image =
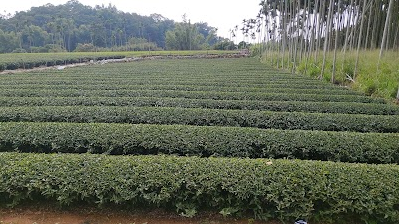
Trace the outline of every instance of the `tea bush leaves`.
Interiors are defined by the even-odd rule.
[[[14,121],[47,122],[111,123],[152,124],[173,124],[207,126],[225,126],[248,127],[254,127],[266,129],[292,129],[313,130],[336,131],[377,132],[399,132],[399,115],[386,116],[382,115],[335,114],[329,113],[310,113],[288,112],[278,112],[251,110],[233,110],[166,107],[135,107],[79,106],[57,106],[55,107],[0,107],[0,122]]]
[[[102,155],[32,154],[0,153],[0,199],[2,204],[17,205],[23,201],[42,198],[71,206],[81,203],[108,205],[118,204],[151,207],[171,208],[194,211],[205,208],[219,211],[234,210],[244,214],[251,214],[257,218],[266,217],[288,221],[301,217],[308,217],[312,220],[319,221],[334,219],[341,220],[348,219],[352,221],[373,220],[377,223],[397,223],[399,219],[397,207],[399,200],[398,166],[387,165],[348,164],[329,162],[286,160],[182,157],[166,156],[108,156]]]
[[[330,85],[318,80],[273,69],[252,58],[216,59],[144,60],[132,63],[95,65],[57,70],[49,70],[24,73],[3,73],[0,77],[0,205],[16,205],[24,201],[56,201],[63,205],[87,204],[111,205],[118,204],[150,208],[159,207],[172,209],[185,216],[193,216],[201,209],[217,211],[225,215],[251,214],[258,219],[278,219],[287,223],[297,218],[308,218],[312,221],[349,223],[364,221],[368,223],[398,223],[398,217],[399,107],[389,104],[384,99],[372,98],[350,90],[346,87]],[[18,54],[9,58],[9,65],[16,68],[37,66],[28,63],[66,64],[84,54],[57,55],[52,58]],[[0,56],[0,70],[4,69],[6,56]]]
[[[7,122],[0,124],[0,151],[41,152],[51,153],[55,152],[78,153],[132,154],[137,155],[160,154],[195,155],[204,157],[215,156],[261,158],[290,158],[372,163],[399,163],[399,133],[373,133],[337,132],[263,129],[235,127],[205,127],[182,125],[107,124],[97,123],[41,123]]]
[[[73,97],[0,97],[0,104],[5,107],[20,106],[28,106],[32,107],[41,106],[120,106],[143,107],[166,107],[189,108],[229,109],[240,110],[264,110],[273,111],[296,112],[334,113],[343,114],[358,114],[381,115],[399,115],[399,107],[390,104],[343,102],[320,102],[298,101],[259,101],[253,100],[249,101],[245,100],[224,100],[202,99],[173,98],[161,97]]]

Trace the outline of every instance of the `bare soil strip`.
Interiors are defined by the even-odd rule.
[[[0,209],[0,223],[3,224],[85,224],[155,224],[277,224],[280,222],[266,222],[256,221],[250,218],[242,219],[226,218],[217,213],[202,213],[193,218],[187,218],[172,212],[166,212],[162,210],[141,211],[135,210],[128,211],[123,209],[107,208],[100,209],[96,208],[82,207],[64,210],[55,207],[50,205],[43,207],[39,207],[30,205],[11,209]]]

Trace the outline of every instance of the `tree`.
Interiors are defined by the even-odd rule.
[[[65,49],[73,52],[79,43],[82,45],[91,43],[95,49],[114,48],[118,48],[118,50],[129,50],[129,38],[141,38],[145,39],[158,49],[158,46],[165,49],[166,43],[166,32],[171,31],[178,26],[183,26],[185,34],[188,34],[188,47],[183,47],[189,49],[209,48],[218,42],[218,38],[216,34],[217,29],[205,23],[192,24],[186,19],[185,23],[181,24],[157,14],[153,14],[150,16],[142,16],[135,13],[127,13],[117,10],[115,6],[110,5],[104,6],[104,5],[92,7],[83,5],[78,0],[71,0],[62,5],[56,5],[48,4],[38,7],[33,7],[29,10],[25,12],[18,12],[13,16],[2,15],[0,18],[0,28],[7,34],[13,32],[17,38],[19,43],[16,48],[24,48],[27,52],[32,47],[41,47],[58,45],[57,49]],[[5,45],[7,41],[3,41],[0,45]],[[187,24],[191,25],[187,30]],[[43,32],[38,32],[40,28]],[[140,47],[142,50],[145,46]]]
[[[191,24],[190,20],[187,21],[186,17],[184,14],[182,23],[177,23],[174,29],[166,32],[166,48],[174,50],[196,50],[201,49],[201,44],[204,43],[205,39],[204,35],[200,33],[198,28],[196,24]]]
[[[385,22],[384,30],[382,40],[380,51],[379,58],[379,65],[381,58],[382,58],[384,49],[388,38],[387,36],[389,27],[389,23],[391,16],[394,0],[390,0],[388,8],[388,10]]]
[[[319,53],[323,49],[323,56],[333,49],[336,53],[339,49],[342,49],[344,62],[345,62],[345,55],[347,50],[356,50],[358,56],[361,49],[373,49],[380,46],[381,57],[386,50],[399,48],[399,0],[384,0],[380,1],[372,0],[335,0],[331,1],[317,0],[294,0],[290,1],[276,0],[261,0],[260,3],[261,8],[256,18],[260,18],[260,15],[264,15],[266,30],[263,39],[266,42],[273,42],[277,43],[277,48],[268,50],[275,50],[278,56],[270,60],[276,62],[278,66],[284,68],[295,69],[298,60],[301,61],[305,58],[306,62],[305,71],[307,70],[307,65],[312,61],[309,54],[314,54],[313,62],[318,63]],[[251,30],[251,23],[252,19],[244,19],[241,30],[245,33]],[[357,70],[358,64],[358,60],[355,61],[355,70]],[[338,67],[334,63],[334,70]],[[268,53],[266,55],[277,55]],[[305,53],[306,57],[301,56]],[[274,46],[270,44],[267,46]]]
[[[1,44],[0,45],[0,53],[7,53],[11,52],[15,49],[19,47],[19,38],[17,34],[14,33],[16,32],[4,32],[4,31],[0,29],[0,43],[3,43]]]
[[[364,23],[366,10],[367,0],[363,0],[363,4],[361,18],[360,29],[358,37],[358,43],[356,57],[355,67],[354,72],[354,77],[353,77],[354,79],[357,74],[359,59],[360,50],[362,41],[363,33]]]
[[[214,46],[213,44],[213,49],[216,50],[232,50],[236,49],[236,46],[233,41],[230,40],[226,38],[221,38]]]

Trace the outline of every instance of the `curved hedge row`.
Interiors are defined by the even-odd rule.
[[[296,101],[266,101],[226,100],[198,99],[176,98],[168,98],[164,97],[160,98],[150,97],[0,97],[0,104],[5,107],[16,106],[123,106],[146,107],[168,107],[191,108],[225,109],[248,110],[265,110],[274,111],[297,112],[335,113],[358,114],[383,115],[399,115],[399,107],[393,105],[387,104],[359,103],[347,102],[318,102]]]
[[[398,165],[380,165],[348,164],[328,162],[290,160],[241,159],[181,157],[159,156],[118,156],[114,157],[98,155],[70,155],[54,154],[50,155],[34,154],[0,153],[0,199],[3,205],[16,205],[23,201],[44,199],[66,205],[74,205],[82,202],[91,205],[109,205],[120,204],[141,207],[152,207],[173,208],[179,213],[194,215],[200,209],[216,210],[224,214],[251,214],[258,219],[277,219],[290,222],[299,217],[309,218],[312,222],[321,222],[325,221],[354,223],[361,220],[371,223],[399,223],[399,214],[397,207],[399,200]]]
[[[385,99],[373,98],[367,96],[351,95],[329,95],[307,94],[301,94],[279,93],[235,92],[203,91],[188,91],[166,90],[139,90],[135,91],[123,90],[71,90],[67,89],[63,90],[45,90],[13,89],[0,90],[0,96],[7,97],[163,97],[178,98],[201,99],[228,100],[252,100],[275,101],[309,101],[316,102],[320,101],[325,102],[350,102],[373,103],[385,103]]]
[[[152,124],[173,124],[207,126],[223,126],[254,127],[266,129],[286,129],[290,130],[294,129],[311,130],[338,131],[373,132],[380,132],[391,133],[399,132],[399,115],[393,115],[389,116],[381,115],[334,114],[301,113],[295,112],[279,112],[247,110],[195,109],[191,108],[149,107],[114,107],[98,106],[94,107],[84,106],[60,106],[58,107],[0,107],[0,122],[17,121],[48,122],[111,123]]]
[[[0,151],[40,152],[95,153],[120,154],[131,154],[142,155],[162,153],[166,154],[212,156],[242,157],[259,158],[290,158],[352,162],[379,163],[399,163],[399,134],[335,132],[292,130],[269,130],[252,128],[212,127],[203,127],[182,125],[140,125],[118,124],[103,124],[97,123],[89,124],[67,123],[19,123],[9,122],[0,124]]]

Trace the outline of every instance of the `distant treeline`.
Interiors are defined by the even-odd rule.
[[[181,24],[157,14],[153,14],[149,16],[142,16],[135,13],[127,13],[119,11],[114,5],[89,7],[82,4],[76,0],[71,0],[64,4],[56,6],[49,4],[38,7],[33,7],[27,11],[18,12],[14,15],[0,15],[0,53],[19,52],[49,52],[72,51],[102,51],[106,50],[119,51],[172,49],[183,50],[233,48],[235,47],[233,43],[216,35],[217,29],[205,23],[197,23],[193,24],[185,17]],[[183,36],[188,38],[178,38]]]

